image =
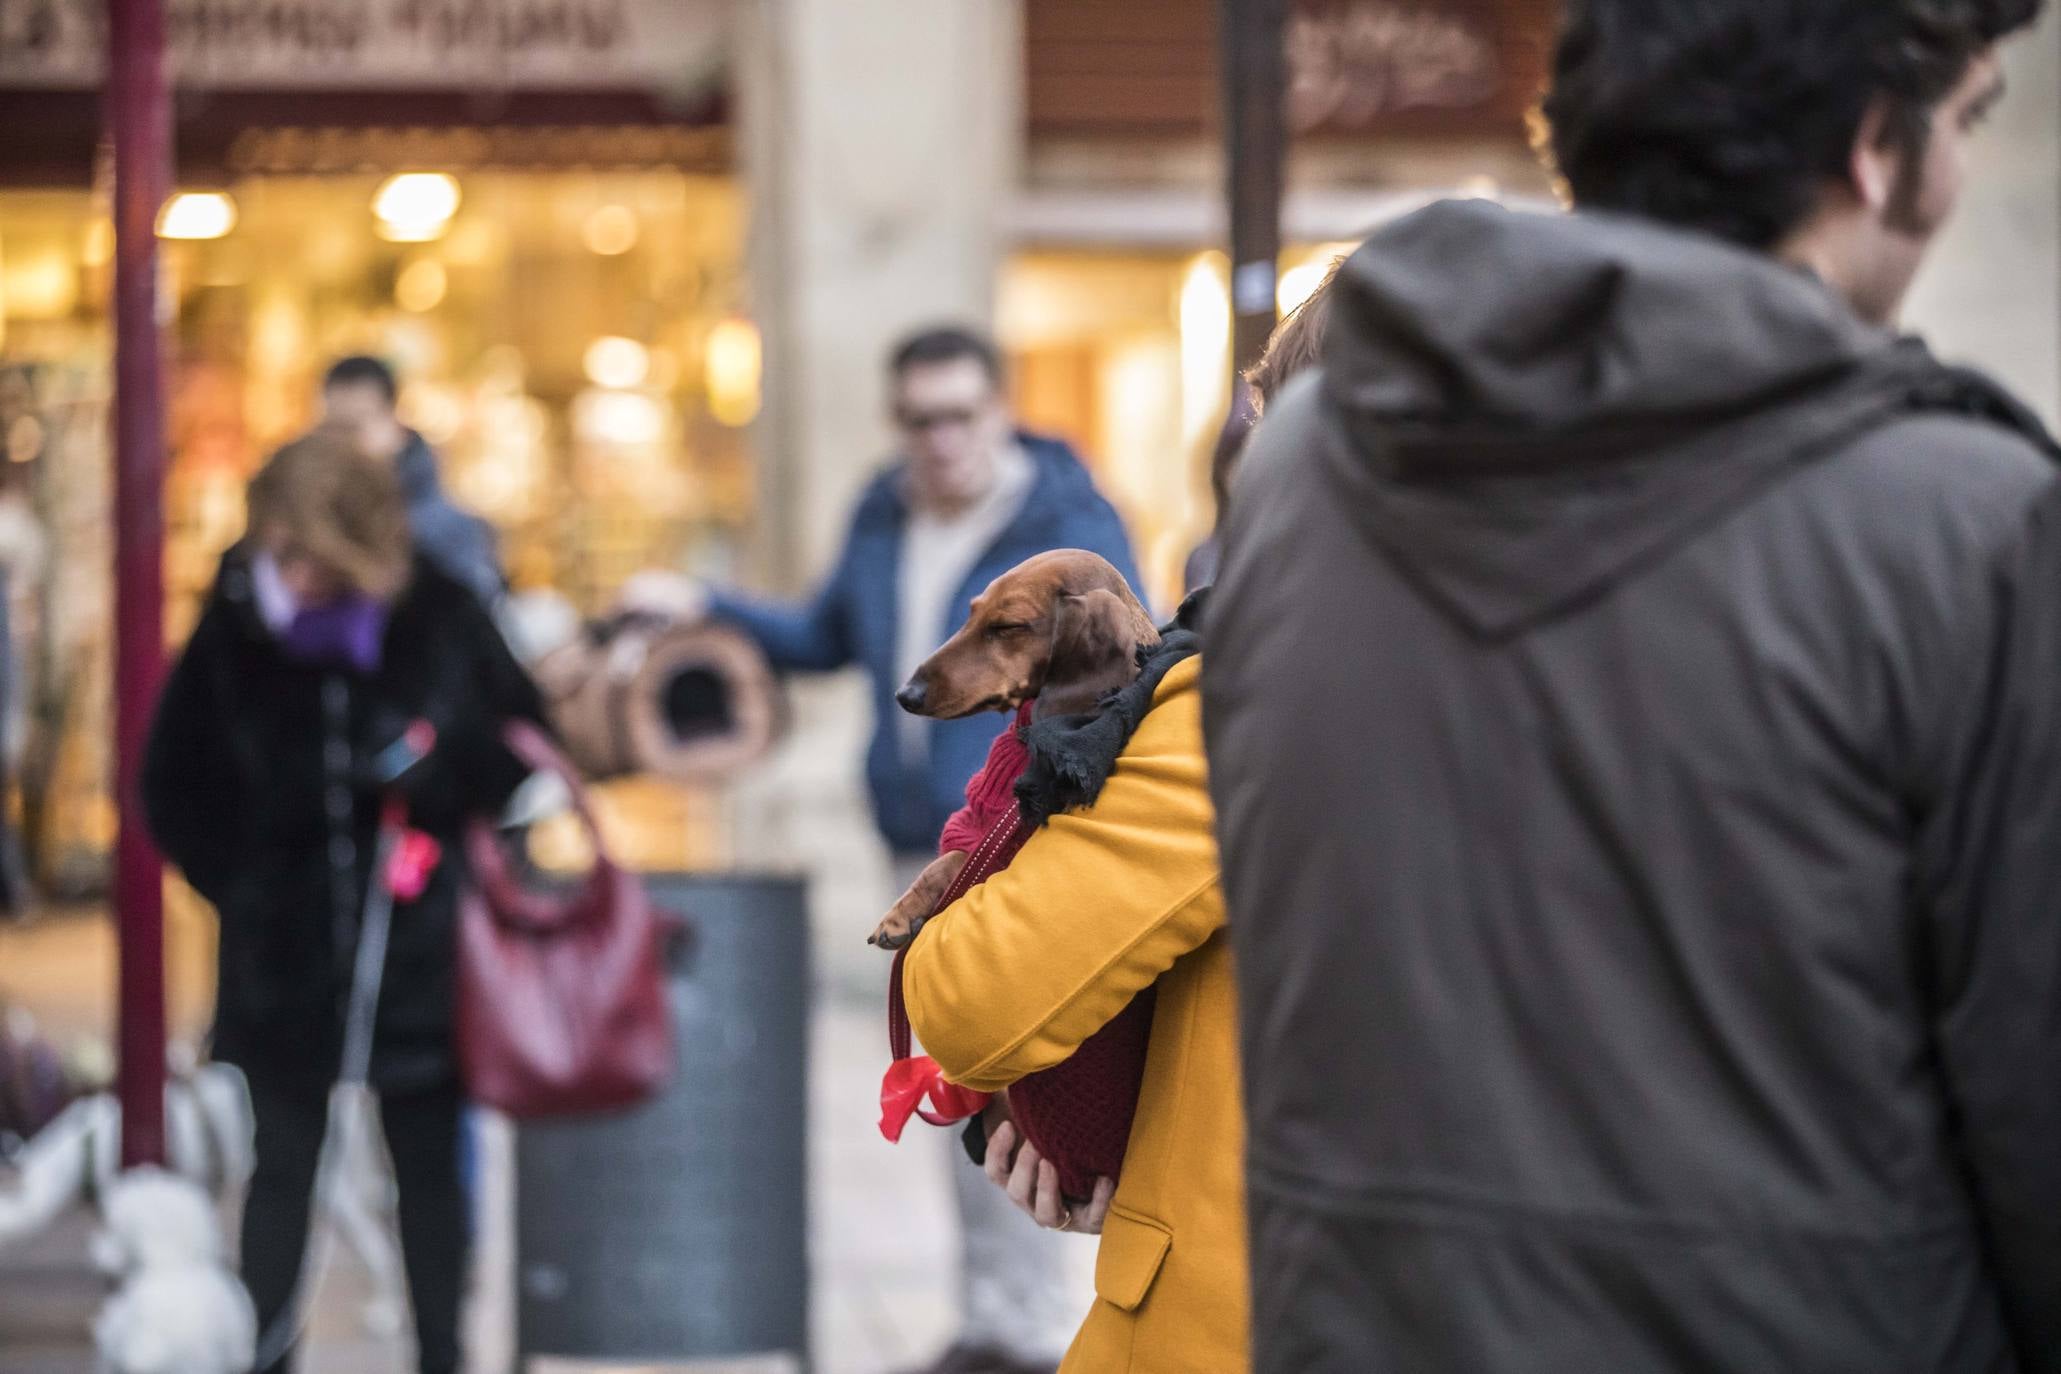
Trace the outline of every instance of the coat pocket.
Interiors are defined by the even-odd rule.
[[[1105,1219],[1095,1270],[1095,1289],[1099,1297],[1124,1311],[1133,1311],[1145,1300],[1169,1252],[1173,1239],[1171,1231],[1160,1223],[1141,1216],[1112,1210]]]

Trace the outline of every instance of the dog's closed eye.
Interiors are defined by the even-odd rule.
[[[1021,637],[1030,633],[1034,627],[1026,623],[1003,623],[986,626],[986,634],[993,639],[1005,639]]]

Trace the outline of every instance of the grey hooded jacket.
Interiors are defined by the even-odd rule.
[[[2061,1370],[2061,491],[2047,440],[1998,390],[1862,323],[1815,279],[1713,241],[1612,218],[1521,215],[1474,202],[1432,207],[1362,247],[1340,279],[1325,367],[1270,409],[1241,471],[1209,633],[1205,715],[1243,1013],[1257,1368],[1264,1374],[1960,1373]]]

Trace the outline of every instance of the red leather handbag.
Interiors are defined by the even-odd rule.
[[[558,748],[534,725],[519,721],[509,726],[505,742],[524,763],[564,778],[596,856],[591,871],[568,891],[526,886],[517,879],[494,827],[476,822],[465,836],[471,875],[461,899],[458,928],[457,1033],[460,1068],[470,1097],[519,1119],[606,1111],[634,1105],[655,1093],[671,1075],[675,1051],[665,986],[664,929],[641,883],[606,856],[585,788]]]

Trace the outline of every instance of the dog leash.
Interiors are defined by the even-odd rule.
[[[369,1142],[372,1099],[369,1080],[377,1014],[397,897],[419,897],[441,856],[434,839],[408,828],[405,806],[396,795],[383,805],[347,1004],[338,1079],[331,1089],[312,1196],[318,1208],[316,1227],[304,1249],[292,1296],[262,1334],[252,1368],[254,1374],[282,1361],[306,1333],[313,1314],[303,1299],[334,1253],[335,1231],[327,1216],[353,1142]]]

